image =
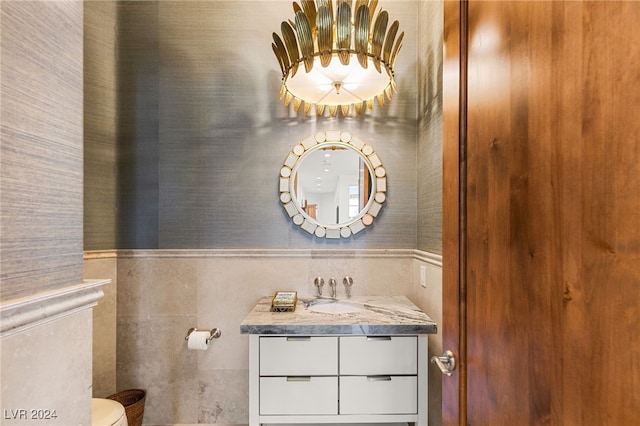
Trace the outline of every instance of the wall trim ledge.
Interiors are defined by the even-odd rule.
[[[102,279],[100,280],[85,280],[80,284],[70,286],[8,301],[0,305],[0,337],[3,338],[90,308],[96,305],[98,301],[104,294],[102,287],[110,283],[111,279]]]
[[[99,250],[83,251],[83,260],[99,259],[116,258],[118,257],[118,251],[114,249],[115,250]]]
[[[343,249],[151,249],[115,250],[97,250],[84,252],[84,260],[115,258],[243,258],[308,258],[312,259],[323,258],[411,258],[437,266],[442,268],[442,255],[421,250],[409,249],[357,249],[353,250]]]
[[[243,258],[307,258],[311,259],[328,258],[413,258],[415,250],[411,249],[287,249],[140,249],[132,250],[120,250],[84,251],[84,260],[114,257],[121,258]]]
[[[420,250],[414,250],[414,257],[416,260],[431,264],[438,267],[442,268],[442,255],[437,254]]]

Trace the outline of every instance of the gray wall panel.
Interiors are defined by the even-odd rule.
[[[419,12],[421,27],[419,35],[418,87],[420,96],[418,100],[419,115],[418,138],[418,172],[417,181],[418,203],[418,237],[417,248],[428,252],[442,254],[442,80],[443,18],[443,3],[435,2],[419,2]]]
[[[0,221],[0,298],[5,299],[28,296],[43,291],[80,283],[82,279],[82,107],[82,35],[83,19],[82,2],[1,2],[1,9],[1,131],[0,176],[1,184]]]
[[[416,248],[420,245],[439,251],[439,236],[433,229],[441,218],[431,219],[423,215],[439,214],[434,199],[440,198],[438,172],[430,166],[441,159],[419,159],[438,153],[438,141],[426,138],[438,116],[418,125],[418,104],[427,85],[417,79],[427,72],[418,60],[418,1],[392,1],[382,5],[407,34],[395,68],[399,91],[389,103],[360,118],[308,118],[283,106],[278,97],[280,79],[279,68],[271,50],[271,33],[279,30],[281,21],[294,15],[289,1],[236,2],[232,1],[164,2],[120,2],[118,9],[118,97],[117,248],[321,248],[342,247],[365,248]],[[348,130],[370,143],[379,153],[390,174],[388,200],[374,226],[348,240],[328,241],[311,237],[290,222],[278,200],[278,172],[290,148],[309,134],[328,129]],[[94,243],[91,248],[112,248],[109,236]],[[100,223],[84,223],[90,233]]]
[[[158,209],[159,189],[158,185],[159,97],[158,2],[120,2],[118,9],[117,37],[118,41],[118,126],[117,135],[118,163],[117,248],[153,248],[158,246]]]
[[[117,109],[117,41],[116,37],[117,1],[92,1],[84,3],[84,91],[84,221],[86,225],[84,235],[84,250],[90,250],[116,247],[118,190],[117,183]]]

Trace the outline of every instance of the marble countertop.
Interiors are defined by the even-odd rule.
[[[271,312],[271,297],[265,297],[259,301],[241,324],[240,329],[242,334],[290,335],[294,334],[313,335],[339,334],[344,335],[391,335],[414,334],[433,334],[438,333],[436,323],[404,296],[355,296],[344,300],[351,304],[361,305],[361,309],[355,312],[343,313],[327,313],[312,311],[307,304],[314,304],[331,303],[332,299],[298,299],[298,303],[294,312]]]

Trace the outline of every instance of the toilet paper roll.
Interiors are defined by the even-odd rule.
[[[210,332],[206,331],[193,331],[188,338],[188,349],[195,350],[206,350],[208,347],[208,340],[210,336]]]

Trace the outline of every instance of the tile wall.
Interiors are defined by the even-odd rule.
[[[239,333],[240,323],[259,298],[271,295],[278,290],[297,290],[300,296],[314,295],[313,280],[316,276],[342,278],[348,275],[354,278],[353,295],[406,295],[437,321],[441,318],[441,285],[438,281],[439,257],[418,256],[411,250],[314,251],[306,250],[159,250],[154,251],[118,251],[116,281],[117,289],[117,359],[115,371],[118,389],[143,388],[148,390],[144,423],[151,425],[178,424],[246,424],[248,420],[248,337]],[[207,351],[191,351],[186,348],[185,335],[190,327],[206,328],[219,327],[223,335],[211,344]],[[92,274],[104,266],[104,259],[85,255],[85,274]],[[416,287],[420,263],[430,269],[428,288]],[[439,349],[438,336],[433,336],[433,345]],[[102,388],[102,384],[94,383],[94,389]],[[339,287],[339,298],[345,290]],[[439,385],[433,390],[439,395]]]
[[[2,416],[0,423],[4,426],[27,426],[44,424],[51,426],[90,425],[91,407],[87,390],[91,388],[91,310],[87,309],[59,319],[48,321],[2,338],[2,355],[1,360],[2,382]]]
[[[97,252],[86,258],[84,265],[84,279],[110,279],[110,284],[103,286],[104,295],[93,310],[93,340],[92,345],[93,357],[92,372],[93,382],[92,393],[93,397],[100,398],[106,397],[116,392],[116,308],[117,298],[116,294],[117,288],[117,261],[115,252],[111,251]]]

